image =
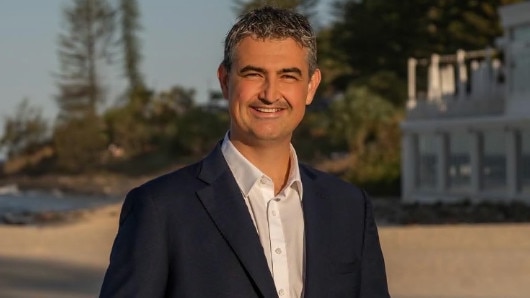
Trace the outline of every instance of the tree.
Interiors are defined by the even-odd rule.
[[[140,15],[137,0],[120,0],[119,5],[119,12],[121,27],[121,38],[120,43],[122,47],[123,57],[123,70],[129,84],[129,90],[132,92],[140,92],[145,90],[145,86],[143,76],[140,70],[140,65],[142,58],[140,50],[140,41],[138,35],[138,31],[142,28],[139,21]]]
[[[395,100],[404,93],[406,73],[406,60],[411,57],[427,57],[434,53],[444,54],[455,53],[458,49],[471,50],[480,49],[494,45],[495,38],[501,34],[501,28],[499,24],[498,9],[500,5],[516,2],[520,0],[496,0],[474,1],[442,0],[415,0],[397,1],[375,0],[344,0],[335,2],[336,22],[332,25],[331,32],[321,37],[327,39],[330,45],[322,50],[321,55],[333,59],[344,66],[344,72],[334,75],[334,81],[330,84],[336,89],[345,90],[350,82],[360,79],[367,81],[373,76],[392,76],[397,85],[401,85],[400,94],[392,93],[387,88],[378,94],[394,97],[391,101],[401,105],[405,98]],[[390,85],[390,89],[399,89]],[[373,90],[378,87],[370,86]],[[386,72],[382,75],[377,73]]]
[[[178,132],[174,140],[173,151],[178,154],[187,154],[198,157],[207,154],[223,134],[225,133],[229,126],[229,117],[226,111],[212,110],[214,111],[208,111],[200,107],[192,107],[187,112],[177,119]]]
[[[352,157],[350,167],[346,174],[347,178],[353,182],[361,184],[373,194],[396,194],[399,189],[400,165],[400,141],[399,123],[402,117],[401,113],[389,102],[366,87],[349,88],[344,97],[334,102],[331,109],[333,122],[331,122],[331,136],[338,142],[346,144],[349,152]]]
[[[88,115],[82,118],[72,119],[65,123],[60,123],[56,126],[53,137],[53,141],[56,154],[57,168],[63,171],[76,174],[95,170],[103,164],[103,156],[107,149],[108,141],[101,118],[94,115]]]
[[[57,100],[59,107],[59,120],[64,121],[81,118],[87,115],[95,115],[99,104],[104,101],[104,89],[101,77],[102,73],[101,68],[105,63],[110,63],[112,56],[113,36],[115,27],[114,20],[114,11],[106,0],[73,0],[71,4],[64,7],[63,14],[66,27],[65,32],[59,35],[59,54],[60,68]]]
[[[11,158],[25,154],[29,154],[41,147],[48,139],[48,126],[47,121],[43,118],[41,109],[39,108],[30,106],[28,99],[23,99],[18,105],[15,114],[6,118],[4,124],[4,132],[0,140],[0,147],[4,147],[7,152],[7,156]]]
[[[59,84],[59,93],[57,100],[59,107],[58,121],[53,134],[53,142],[56,154],[57,165],[60,169],[72,172],[80,172],[93,169],[101,164],[101,157],[108,144],[103,121],[97,114],[98,105],[104,102],[104,87],[102,82],[103,66],[112,60],[114,42],[115,12],[106,0],[73,0],[70,4],[63,8],[64,21],[66,26],[66,31],[59,35],[59,59],[60,63]]]
[[[144,152],[150,147],[151,133],[151,129],[147,121],[145,113],[143,113],[144,105],[141,100],[139,100],[132,98],[129,102],[122,106],[114,107],[106,111],[104,115],[107,131],[110,143],[124,150],[124,157],[127,158],[135,156]]]
[[[146,111],[147,113],[147,122],[151,130],[151,143],[153,147],[162,149],[170,147],[179,131],[178,119],[184,115],[193,107],[194,103],[195,90],[192,88],[186,88],[179,86],[173,86],[170,90],[161,92],[157,94],[151,99]],[[201,119],[197,119],[194,121],[201,121]]]
[[[110,138],[110,142],[124,149],[126,157],[132,157],[154,151],[163,151],[172,146],[176,137],[179,132],[180,123],[179,118],[188,113],[189,110],[193,108],[194,102],[195,90],[186,88],[179,86],[173,86],[170,90],[148,95],[146,103],[141,100],[133,99],[123,106],[114,108],[109,110],[105,113],[105,118]],[[195,121],[202,121],[202,119],[195,119]]]

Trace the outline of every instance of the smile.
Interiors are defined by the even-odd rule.
[[[254,107],[254,109],[260,112],[265,113],[273,113],[278,112],[282,110],[281,108],[264,108]]]

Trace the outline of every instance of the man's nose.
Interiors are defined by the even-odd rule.
[[[266,102],[271,103],[275,102],[279,100],[281,96],[280,95],[278,83],[271,79],[266,79],[262,85],[262,89],[260,95],[260,99]]]

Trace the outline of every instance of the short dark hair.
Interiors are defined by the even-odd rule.
[[[286,9],[282,9],[269,6],[264,7],[252,10],[241,16],[228,33],[225,39],[223,65],[226,69],[230,69],[232,65],[235,48],[242,39],[249,36],[260,39],[281,39],[292,38],[301,46],[307,49],[309,70],[311,76],[317,67],[317,57],[316,36],[307,18],[304,16],[294,11]]]

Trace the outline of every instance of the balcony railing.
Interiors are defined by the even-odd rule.
[[[420,59],[410,58],[408,62],[408,85],[407,118],[411,120],[418,119],[469,117],[500,115],[504,113],[505,106],[504,85],[504,70],[500,60],[496,57],[499,53],[492,49],[466,52],[460,49],[455,55],[443,55],[433,54],[430,59]]]

